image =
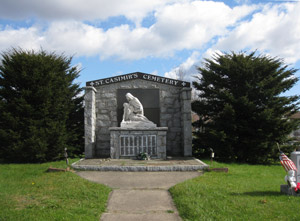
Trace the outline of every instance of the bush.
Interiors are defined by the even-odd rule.
[[[194,134],[194,143],[193,147],[194,154],[199,154],[208,155],[210,148],[213,148],[218,158],[224,161],[233,161],[253,163],[267,163],[278,157],[278,150],[275,142],[283,144],[288,141],[288,135],[299,126],[299,121],[289,119],[290,116],[298,111],[299,96],[294,96],[286,97],[281,94],[290,89],[298,80],[293,74],[298,70],[292,69],[288,69],[286,65],[279,59],[261,55],[256,56],[254,51],[248,55],[244,53],[235,54],[233,51],[231,54],[227,54],[221,55],[217,54],[211,59],[206,60],[203,67],[199,68],[199,76],[197,76],[198,81],[193,82],[194,87],[199,91],[199,96],[197,100],[192,103],[192,110],[199,115],[199,120],[194,123],[196,130]]]
[[[71,58],[42,51],[37,53],[33,51],[25,51],[21,49],[13,49],[10,51],[2,53],[2,58],[0,66],[0,157],[11,162],[40,162],[56,160],[62,158],[64,153],[64,148],[68,148],[69,155],[82,153],[83,147],[83,99],[80,95],[81,90],[78,85],[72,82],[79,76],[79,72],[75,67],[71,67]]]

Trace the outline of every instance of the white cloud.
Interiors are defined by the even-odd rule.
[[[155,75],[158,75],[158,71],[156,70],[154,70],[154,71],[149,74]]]
[[[269,53],[273,56],[276,56],[285,58],[286,62],[293,63],[300,59],[300,17],[299,13],[300,9],[300,3],[295,4],[266,5],[261,12],[254,14],[251,20],[243,22],[227,35],[219,39],[218,43],[213,48],[221,50],[241,50],[246,49],[255,50],[257,49],[262,52]]]
[[[2,51],[7,49],[12,46],[16,47],[20,47],[25,49],[29,49],[38,50],[43,43],[44,43],[44,39],[43,36],[41,36],[39,31],[37,27],[23,28],[17,30],[10,28],[12,27],[7,26],[3,31],[0,31],[0,50]]]
[[[194,79],[191,78],[198,73],[197,68],[201,55],[198,51],[194,51],[191,55],[191,56],[187,58],[184,62],[177,67],[174,68],[170,71],[165,73],[164,76],[169,78],[178,79],[186,81],[190,81]]]
[[[98,54],[101,47],[104,41],[105,37],[101,29],[97,28],[78,22],[53,22],[44,32],[40,27],[36,26],[28,28],[13,29],[8,26],[4,30],[0,31],[0,50],[5,50],[10,47],[20,47],[24,49],[32,49],[37,50],[41,48],[48,50],[60,52],[64,52],[70,55],[83,55],[88,56]]]
[[[195,2],[176,4],[167,6],[162,9],[157,11],[156,14],[157,23],[152,26],[152,31],[162,38],[163,40],[171,49],[176,48],[176,50],[198,48],[200,48],[214,37],[222,34],[226,31],[227,27],[232,25],[244,16],[248,15],[256,7],[248,6],[237,7],[233,9],[221,2],[203,1],[193,1]]]
[[[133,28],[126,24],[114,27],[105,31],[101,28],[86,24],[81,21],[71,20],[53,21],[45,28],[40,28],[34,27],[17,29],[12,31],[5,29],[0,32],[3,37],[2,43],[0,40],[0,49],[9,46],[7,45],[27,47],[31,46],[34,48],[42,46],[43,48],[71,54],[89,56],[94,55],[98,55],[103,59],[111,57],[116,57],[122,59],[138,59],[150,56],[157,57],[162,57],[171,56],[176,51],[184,49],[200,49],[215,36],[221,35],[227,31],[227,27],[233,25],[243,17],[249,14],[256,7],[250,6],[237,7],[232,9],[223,3],[208,1],[185,1],[174,4],[169,4],[162,7],[158,8],[155,14],[156,22],[149,28],[138,26]],[[24,38],[19,38],[20,34],[29,35]],[[157,5],[162,2],[156,0]],[[8,31],[10,31],[11,36],[7,35]],[[115,1],[110,4],[114,5]],[[135,8],[139,7],[138,3]]]
[[[172,56],[173,52],[185,49],[200,49],[214,37],[220,35],[227,30],[227,27],[232,25],[255,9],[255,6],[243,6],[232,9],[223,3],[208,1],[196,1],[192,2],[178,3],[166,6],[160,9],[155,13],[156,23],[149,28],[139,27],[132,30],[128,25],[124,25],[110,29],[106,33],[107,40],[104,45],[103,52],[101,55],[102,59],[112,56],[116,56],[122,59],[137,59],[149,56],[163,57],[168,56]]]
[[[159,51],[157,50],[158,45],[161,45],[159,37],[157,36],[148,29],[142,27],[131,30],[128,25],[121,25],[121,26],[110,29],[106,31],[105,36],[105,41],[100,51],[100,58],[104,59],[115,56],[121,59],[132,59],[130,60],[138,59],[157,54],[162,53],[163,50]]]
[[[202,54],[202,59],[211,59],[213,56],[217,54],[222,55],[224,54],[222,51],[211,48],[210,47],[207,51],[206,49],[206,52]]]
[[[166,4],[182,0],[105,0],[35,0],[26,0],[22,1],[18,0],[0,0],[0,17],[12,19],[22,19],[34,16],[40,18],[50,20],[70,19],[81,20],[96,20],[98,19],[103,20],[113,16],[118,16],[123,15],[129,19],[138,23],[150,12]]]
[[[282,58],[284,58],[286,62],[294,64],[300,60],[300,17],[299,13],[300,9],[300,3],[295,4],[280,4],[274,5],[270,4],[266,5],[260,10],[254,13],[252,17],[247,20],[236,23],[232,31],[224,32],[222,37],[221,35],[216,44],[206,50],[199,59],[193,59],[189,58],[177,67],[166,73],[164,75],[174,78],[178,78],[177,74],[179,70],[187,70],[183,68],[187,62],[189,60],[196,65],[200,65],[199,60],[203,60],[205,58],[211,58],[215,53],[222,54],[224,52],[250,50],[257,50],[263,53]]]
[[[98,54],[106,38],[105,34],[101,28],[96,28],[92,26],[79,22],[73,21],[67,22],[53,22],[49,27],[46,32],[43,33],[46,39],[47,39],[45,43],[47,49],[63,52],[70,54],[90,56]]]
[[[8,26],[0,27],[0,50],[4,50],[13,46],[28,49],[37,49],[41,47],[47,50],[56,51],[78,56],[91,56],[98,55],[102,59],[113,58],[134,60],[149,57],[170,57],[177,51],[183,50],[200,51],[209,48],[204,56],[210,56],[214,50],[226,51],[233,50],[238,51],[246,49],[258,49],[285,58],[289,62],[295,62],[300,59],[300,3],[267,5],[244,5],[232,8],[221,2],[180,0],[129,0],[108,0],[98,1],[94,0],[84,1],[58,0],[48,1],[32,0],[17,2],[17,0],[0,1],[0,16],[27,17],[32,14],[46,18],[53,18],[46,26],[34,25],[30,27],[14,28]],[[92,19],[105,19],[109,17],[123,15],[135,22],[138,26],[132,27],[126,24],[113,27],[105,30],[100,27],[85,23],[81,20]],[[154,12],[154,24],[149,27],[142,27],[139,22],[151,12]],[[192,55],[189,62],[197,63],[196,58],[201,59],[199,55]],[[189,69],[188,60],[180,66],[184,69]],[[210,44],[214,44],[211,48]]]

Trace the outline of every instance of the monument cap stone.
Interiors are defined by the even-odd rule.
[[[123,82],[136,79],[140,79],[152,82],[155,82],[173,86],[180,87],[190,87],[190,82],[180,81],[180,80],[163,77],[144,73],[140,72],[134,72],[136,73],[132,73],[124,75],[117,76],[109,78],[102,79],[86,82],[86,86],[98,87],[99,86],[109,85],[110,84]]]

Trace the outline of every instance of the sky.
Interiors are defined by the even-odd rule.
[[[42,0],[0,0],[0,52],[9,51],[12,47],[38,51],[42,48],[47,51],[74,57],[71,64],[81,70],[80,77],[75,81],[83,86],[89,81],[135,72],[141,72],[178,79],[178,72],[185,73],[184,80],[193,82],[194,76],[198,75],[197,68],[202,65],[205,58],[210,58],[214,53],[245,52],[250,52],[255,50],[259,53],[283,59],[289,68],[300,69],[300,1],[258,0],[227,0],[211,1],[189,0]],[[285,95],[300,94],[300,82],[289,91]],[[295,75],[300,78],[300,70]]]

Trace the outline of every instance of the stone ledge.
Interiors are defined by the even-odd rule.
[[[192,88],[188,87],[185,87],[180,90],[182,91],[192,91]]]
[[[135,160],[137,161],[128,160],[127,165],[122,165],[123,163],[126,164],[126,159],[114,160],[109,160],[97,161],[98,163],[94,162],[97,160],[90,161],[86,161],[82,159],[72,164],[72,168],[77,170],[92,171],[111,171],[134,172],[146,172],[169,171],[169,172],[176,171],[196,171],[200,170],[202,171],[206,170],[210,167],[201,161],[195,158],[183,158],[183,160],[157,160],[143,161]],[[145,165],[139,165],[143,162]],[[133,165],[134,163],[138,165]],[[152,164],[148,166],[147,164]]]
[[[72,168],[76,170],[95,171],[113,171],[132,172],[148,172],[167,171],[171,171],[169,172],[176,171],[192,171],[205,170],[209,167],[207,166],[202,165],[196,166],[197,165],[191,166],[179,166],[181,165],[175,166],[104,166],[84,165],[72,165]]]
[[[168,127],[163,127],[147,128],[129,128],[113,127],[109,127],[109,130],[112,131],[137,131],[141,130],[146,131],[167,131],[168,129]]]

